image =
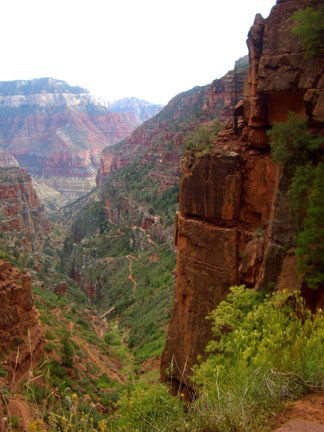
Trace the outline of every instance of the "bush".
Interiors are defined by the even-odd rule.
[[[199,157],[206,153],[210,150],[216,138],[220,131],[221,131],[222,127],[221,123],[217,120],[215,120],[212,126],[205,125],[201,125],[197,130],[192,133],[188,135],[184,141],[184,149],[186,153],[191,151],[195,152]]]
[[[306,120],[293,113],[289,113],[288,122],[275,124],[269,133],[270,142],[273,158],[276,162],[289,165],[295,171],[293,175],[288,193],[291,201],[291,206],[296,218],[297,238],[297,244],[296,255],[299,256],[298,268],[305,276],[305,280],[311,288],[318,288],[324,281],[324,255],[323,242],[324,228],[323,224],[324,214],[323,194],[324,172],[323,163],[316,163],[320,156],[320,149],[324,142],[324,137],[313,135],[307,128]],[[302,212],[303,207],[307,212]]]
[[[184,411],[184,405],[181,400],[170,395],[168,389],[164,386],[156,384],[149,387],[144,386],[136,388],[130,395],[126,391],[118,403],[118,414],[120,417],[116,425],[112,430],[126,430],[130,432],[134,431],[149,432],[156,430],[160,432],[169,432],[175,430],[181,430],[179,426],[183,423]]]
[[[305,275],[305,280],[311,288],[319,288],[324,282],[324,247],[323,243],[324,233],[324,163],[319,163],[314,171],[314,179],[308,200],[307,213],[304,222],[304,228],[297,234],[297,246],[296,255],[300,256],[299,264],[299,268]]]
[[[195,421],[201,427],[208,427],[212,430],[246,432],[258,430],[265,422],[272,410],[278,408],[283,400],[297,397],[311,389],[324,386],[324,373],[322,367],[322,361],[324,357],[324,323],[322,310],[315,315],[305,308],[304,301],[298,293],[290,294],[279,292],[265,296],[243,286],[232,288],[227,300],[222,302],[209,318],[213,321],[213,332],[216,339],[209,343],[207,349],[209,356],[195,371],[194,380],[200,387],[201,398],[194,403]]]
[[[72,343],[68,336],[64,336],[62,339],[62,347],[63,351],[62,356],[62,365],[63,365],[70,368],[74,365],[73,364],[74,348]]]
[[[324,54],[324,10],[315,10],[311,7],[305,8],[307,9],[297,11],[293,15],[294,26],[292,31],[299,37],[302,45],[306,52],[306,56],[309,57],[313,56],[317,53]]]
[[[0,377],[3,377],[7,375],[7,372],[6,371],[0,363]]]
[[[306,163],[314,159],[316,152],[324,141],[322,137],[318,136],[313,136],[307,128],[307,123],[305,119],[292,112],[289,112],[288,117],[288,121],[284,123],[275,123],[270,131],[268,132],[273,160],[278,163],[285,164],[294,165],[294,166]]]

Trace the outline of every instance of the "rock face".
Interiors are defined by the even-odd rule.
[[[228,73],[223,77],[214,81],[210,85],[202,87],[196,87],[175,97],[154,117],[138,128],[126,139],[117,146],[105,148],[102,153],[99,171],[97,177],[97,184],[101,185],[107,176],[141,158],[147,162],[154,164],[155,174],[161,181],[162,190],[174,185],[174,179],[178,177],[180,156],[182,152],[182,142],[186,135],[194,130],[202,123],[207,123],[213,120],[218,119],[225,123],[233,120],[233,110],[237,102],[243,95],[243,85],[247,70],[247,56],[236,62],[236,68]]]
[[[149,119],[158,113],[163,107],[163,105],[152,104],[144,100],[139,99],[134,97],[130,98],[126,98],[112,102],[109,107],[112,111],[120,113],[125,112],[130,112],[134,113],[136,117],[139,124]]]
[[[15,167],[19,167],[19,164],[15,158],[10,154],[4,151],[1,151],[0,149],[0,168],[6,168]]]
[[[42,353],[44,342],[42,331],[38,323],[31,290],[31,278],[23,274],[9,263],[0,258],[0,353],[8,353],[8,360],[9,372],[17,360],[16,374],[21,373],[28,369],[32,357],[35,362]],[[10,356],[10,351],[14,351],[12,356]],[[18,357],[16,359],[17,351],[19,351]]]
[[[115,112],[112,107],[96,99],[85,90],[80,87],[72,87],[63,81],[48,78],[26,81],[0,82],[0,148],[8,152],[16,158],[22,167],[42,182],[64,194],[70,192],[73,198],[91,189],[95,184],[95,177],[100,159],[100,155],[103,148],[114,144],[128,136],[142,121],[134,107],[125,107],[119,112]],[[147,103],[147,116],[152,105]],[[153,104],[152,115],[157,107]]]
[[[34,252],[40,252],[43,246],[46,234],[49,230],[49,223],[45,216],[43,204],[42,206],[33,187],[31,177],[22,169],[15,166],[10,168],[0,168],[0,231],[11,234],[17,239],[19,238],[27,248]]]
[[[175,388],[184,387],[191,389],[190,376],[198,355],[204,355],[204,348],[212,336],[210,327],[205,318],[226,296],[230,286],[243,283],[250,287],[270,291],[277,286],[288,289],[301,289],[312,307],[323,305],[323,292],[318,290],[310,295],[296,271],[296,261],[293,253],[294,243],[294,225],[287,194],[292,173],[273,164],[266,138],[266,129],[276,121],[285,121],[291,110],[308,117],[310,124],[320,129],[323,118],[319,108],[322,100],[321,86],[323,65],[320,58],[306,59],[297,39],[291,35],[291,14],[301,7],[321,5],[319,1],[278,1],[266,21],[258,14],[249,33],[248,43],[250,60],[248,76],[245,84],[243,104],[237,104],[243,109],[243,121],[238,133],[226,131],[220,136],[212,152],[198,159],[192,157],[182,161],[182,180],[180,185],[179,210],[175,226],[175,243],[177,251],[177,282],[174,302],[166,346],[161,363],[161,374],[164,381],[170,381]]]

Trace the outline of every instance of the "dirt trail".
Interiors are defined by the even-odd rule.
[[[98,318],[94,315],[92,315],[91,318],[91,322],[95,331],[97,335],[100,339],[103,339],[105,331],[105,330],[102,326],[102,324],[104,324],[103,320],[101,324],[101,325],[100,329],[95,322],[95,320]]]
[[[148,243],[152,244],[152,245],[156,246],[156,244],[152,239],[150,233],[142,227],[134,225],[129,226],[134,230],[137,229],[144,233],[146,236]]]
[[[71,321],[69,323],[69,331],[72,333],[74,329],[74,323],[75,322]]]
[[[133,277],[132,270],[132,260],[136,258],[131,255],[127,255],[127,257],[129,260],[129,274],[128,278],[133,284],[133,291],[135,294],[137,287],[137,283]]]
[[[15,397],[9,400],[9,408],[10,416],[14,416],[18,417],[20,421],[20,426],[24,429],[22,430],[27,430],[28,423],[32,421],[33,417],[33,413],[32,409],[24,399],[20,397]]]
[[[274,429],[277,430],[278,427],[283,427],[286,423],[288,428],[288,422],[299,419],[316,423],[314,424],[324,425],[324,392],[319,392],[317,393],[311,393],[303,397],[295,402],[290,403],[277,418],[276,420]]]
[[[86,343],[83,341],[77,336],[73,336],[73,339],[78,342],[78,345],[84,349],[93,362],[97,365],[101,372],[106,374],[112,379],[116,380],[120,383],[122,383],[126,380],[124,378],[117,374],[117,368],[110,359],[110,368],[107,363],[108,359],[107,358],[105,362],[101,360],[98,353],[96,349],[91,347]]]

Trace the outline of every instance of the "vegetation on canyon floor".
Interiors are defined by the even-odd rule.
[[[299,293],[278,292],[271,295],[265,295],[241,286],[231,288],[228,296],[208,318],[212,320],[215,339],[210,342],[207,348],[208,358],[196,367],[193,379],[196,393],[199,397],[189,405],[182,401],[181,395],[171,396],[167,388],[160,384],[148,385],[140,384],[132,391],[126,390],[118,402],[114,413],[102,421],[90,421],[91,413],[77,417],[77,396],[73,395],[68,398],[70,410],[68,415],[51,416],[51,431],[73,431],[150,432],[154,430],[161,432],[181,431],[244,432],[267,429],[272,423],[272,416],[282,408],[282,403],[286,400],[300,397],[303,393],[320,389],[324,386],[323,364],[324,352],[324,329],[323,310],[313,314],[305,307],[305,303]],[[29,426],[30,432],[44,431],[43,424],[37,420]],[[224,328],[231,330],[223,333]]]

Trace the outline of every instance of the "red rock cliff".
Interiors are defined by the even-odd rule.
[[[38,323],[31,290],[31,278],[23,274],[9,263],[0,258],[0,352],[6,354],[2,360],[7,359],[7,364],[9,372],[15,367],[18,375],[28,369],[32,358],[34,362],[38,360],[42,352],[44,343],[44,338],[41,328]]]
[[[162,380],[172,380],[173,386],[191,386],[190,379],[192,367],[196,363],[198,354],[204,355],[204,349],[211,336],[211,329],[205,318],[226,296],[230,286],[241,283],[257,289],[272,290],[276,287],[291,289],[301,288],[312,304],[321,304],[324,295],[319,290],[310,294],[297,273],[293,251],[294,237],[292,218],[287,197],[291,173],[276,166],[272,161],[265,131],[275,121],[287,120],[288,111],[293,111],[308,117],[310,123],[320,128],[323,121],[323,61],[320,57],[306,58],[297,38],[291,34],[291,14],[301,7],[321,5],[319,1],[279,0],[267,20],[257,15],[248,37],[249,57],[250,63],[243,104],[245,125],[240,134],[222,134],[211,153],[199,159],[191,158],[183,161],[179,208],[175,230],[175,243],[177,251],[177,280],[175,297],[165,350],[162,356],[161,367]]]
[[[197,128],[201,123],[208,122],[217,118],[225,123],[234,119],[233,110],[237,102],[243,95],[243,85],[247,70],[247,58],[242,58],[237,63],[236,69],[228,72],[224,77],[217,79],[207,86],[194,88],[173,98],[163,110],[154,117],[138,128],[116,148],[110,147],[103,149],[100,166],[97,176],[97,185],[101,185],[107,176],[117,170],[126,166],[141,157],[146,161],[155,161],[155,167],[159,172],[155,174],[163,181],[163,189],[175,184],[174,181],[178,176],[180,156],[182,152],[181,145],[186,135]],[[166,171],[170,171],[167,179],[165,176]]]
[[[15,166],[10,168],[0,168],[0,230],[4,233],[10,233],[17,238],[20,237],[26,247],[35,252],[40,251],[43,246],[46,234],[49,230],[49,223],[45,216],[43,205],[41,204],[33,187],[31,177],[22,169]]]

